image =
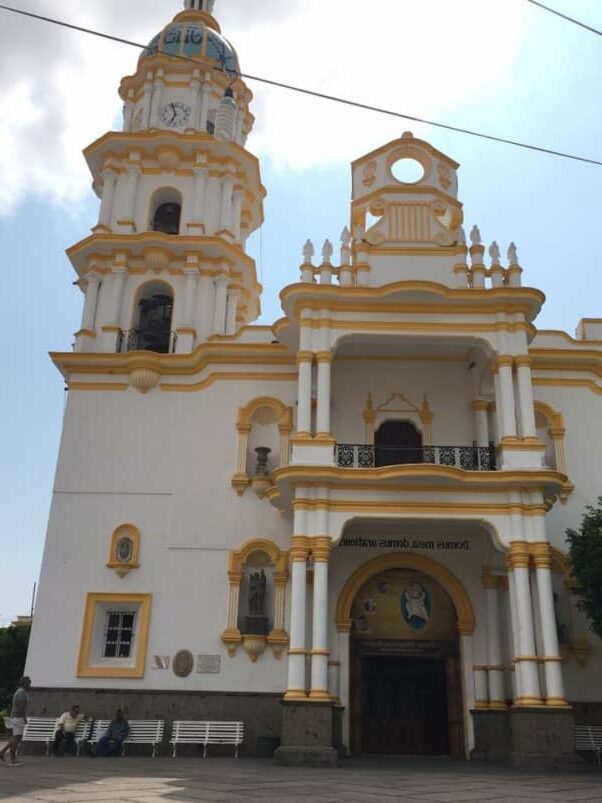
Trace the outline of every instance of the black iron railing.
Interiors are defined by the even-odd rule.
[[[342,444],[335,445],[335,462],[338,467],[347,468],[370,468],[394,465],[427,464],[455,467],[471,471],[496,471],[495,447],[491,446],[486,447],[466,446],[424,446],[419,448],[399,446],[378,446],[367,444]]]
[[[147,331],[139,329],[131,330],[120,330],[117,342],[117,352],[122,353],[136,351],[148,351],[166,354],[171,353],[175,353],[177,345],[177,333],[169,331]]]

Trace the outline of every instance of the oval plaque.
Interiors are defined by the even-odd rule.
[[[189,676],[193,670],[194,666],[194,657],[190,651],[186,650],[182,650],[177,652],[173,659],[172,665],[174,674],[178,677],[184,678]]]

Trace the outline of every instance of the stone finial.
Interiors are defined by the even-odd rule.
[[[330,265],[334,251],[333,245],[329,239],[326,239],[324,243],[322,251],[323,263]]]
[[[315,251],[312,241],[308,239],[305,244],[303,248],[303,255],[305,264],[311,264]]]
[[[517,248],[514,242],[511,242],[510,247],[509,245],[507,254],[508,260],[509,265],[519,265],[518,259],[518,255]]]
[[[349,247],[351,243],[351,234],[348,227],[346,225],[341,233],[340,240],[342,247]]]
[[[466,245],[466,234],[464,229],[461,225],[458,229],[458,244],[461,245]]]
[[[489,249],[489,255],[492,261],[492,265],[499,265],[500,263],[501,254],[500,249],[496,241],[493,241]]]
[[[470,238],[472,246],[477,246],[482,244],[482,240],[480,231],[478,226],[474,225],[470,233]]]

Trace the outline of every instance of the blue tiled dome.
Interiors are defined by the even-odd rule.
[[[190,22],[172,22],[161,33],[154,37],[142,54],[141,59],[154,56],[160,53],[171,56],[183,56],[201,61],[206,60],[213,62],[218,66],[229,73],[240,73],[237,54],[233,47],[221,34],[198,21]]]

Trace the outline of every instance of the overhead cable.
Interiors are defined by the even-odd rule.
[[[561,12],[542,3],[537,0],[526,0],[531,4],[540,8],[550,13],[576,25],[597,35],[602,36],[602,30],[597,29],[582,22]]]
[[[519,148],[580,162],[602,166],[602,161],[541,146],[530,144],[461,127],[434,121],[400,112],[325,93],[246,73],[236,73],[237,77],[331,102],[406,120]],[[143,50],[147,49],[147,45],[42,15],[0,4],[0,9],[34,19]],[[186,56],[169,54],[170,58],[174,58],[199,65],[197,60]],[[211,68],[232,77],[231,72],[221,67]]]

